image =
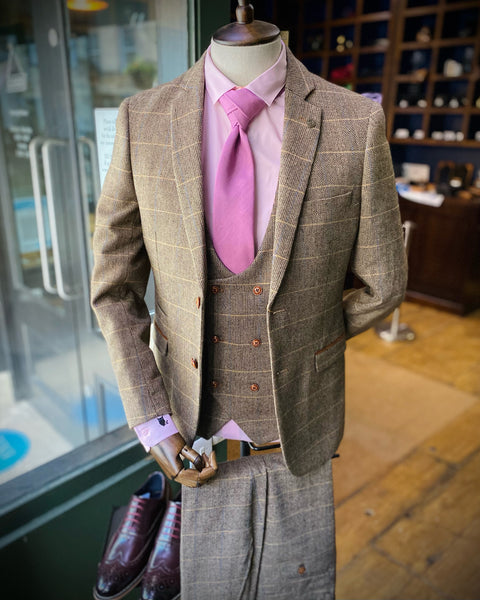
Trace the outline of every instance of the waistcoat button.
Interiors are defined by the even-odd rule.
[[[191,358],[191,362],[192,368],[193,366],[196,370],[198,367],[198,363],[197,359],[193,358]]]
[[[257,347],[259,347],[261,343],[261,340],[259,339],[253,339],[251,343],[252,343],[252,346]]]
[[[253,289],[253,293],[256,295],[258,295],[262,294],[263,290],[262,287],[258,286],[255,286]]]
[[[259,389],[259,385],[256,383],[252,383],[254,384],[251,384],[250,388],[252,392],[257,392]]]
[[[212,294],[216,294],[220,292],[220,287],[216,285],[213,285],[211,288],[211,290]]]
[[[218,343],[220,340],[219,336],[218,335],[214,335],[212,338],[212,342],[214,343]]]
[[[211,385],[214,389],[215,388],[218,386],[218,381],[214,380],[211,381]]]

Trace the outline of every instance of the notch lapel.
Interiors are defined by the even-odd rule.
[[[199,283],[203,289],[206,284],[206,257],[205,226],[203,200],[203,182],[201,158],[204,93],[204,56],[190,70],[186,75],[182,85],[183,89],[172,105],[171,127],[172,135],[172,160],[179,200],[183,216],[183,221],[190,247]]]
[[[277,196],[271,284],[269,300],[270,306],[280,286],[288,264],[305,193],[318,144],[321,129],[322,109],[308,102],[307,97],[315,87],[305,68],[287,48],[287,73],[285,89],[285,108],[284,125]]]

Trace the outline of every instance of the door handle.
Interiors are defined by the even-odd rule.
[[[78,146],[79,166],[81,191],[83,215],[84,215],[86,245],[89,273],[91,275],[93,268],[93,263],[91,249],[90,216],[88,193],[87,177],[84,152],[82,147],[87,147],[90,154],[91,169],[92,175],[92,185],[95,202],[97,202],[101,192],[100,179],[98,169],[98,156],[95,142],[91,139],[82,135],[77,141]]]
[[[29,150],[30,166],[34,199],[35,211],[39,243],[40,259],[43,285],[45,290],[52,294],[57,294],[57,289],[51,280],[49,267],[47,239],[45,228],[40,178],[40,171],[37,153],[37,149],[45,142],[45,138],[39,136],[32,139],[29,144]]]
[[[41,151],[42,155],[44,170],[45,189],[47,201],[47,207],[50,226],[54,267],[58,291],[58,295],[65,301],[70,301],[78,299],[80,295],[73,295],[66,290],[63,274],[60,248],[54,199],[53,179],[52,177],[50,151],[53,146],[58,146],[62,147],[68,145],[66,141],[62,140],[49,138],[42,143]]]

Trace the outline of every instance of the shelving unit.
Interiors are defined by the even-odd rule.
[[[376,92],[382,94],[382,103],[387,116],[387,134],[392,144],[480,148],[480,107],[475,105],[477,98],[480,104],[480,0],[300,0],[297,4],[297,22],[295,30],[296,56],[312,71],[329,80],[358,92]],[[449,76],[444,74],[444,63],[454,59],[463,71],[459,75]],[[440,107],[434,105],[435,96],[445,97],[447,105]],[[439,139],[444,131],[455,132],[455,140]],[[459,98],[460,106],[451,108],[447,103],[452,97]],[[394,134],[399,129],[408,130],[408,138],[399,138]],[[401,99],[410,104],[407,108],[398,105]],[[418,98],[424,101],[422,106],[415,105]],[[418,138],[412,137],[416,129]],[[477,131],[479,139],[474,139]]]
[[[435,2],[427,0],[398,0],[394,16],[397,25],[395,35],[391,40],[393,87],[385,107],[387,116],[387,133],[391,144],[402,144],[480,148],[480,139],[475,139],[476,131],[480,137],[480,110],[475,104],[480,95],[480,0],[455,1],[439,0]],[[451,76],[443,74],[446,60],[455,60],[462,73]],[[458,99],[460,106],[452,108],[448,106],[437,107],[434,103],[436,97],[444,98],[447,103],[452,98]],[[427,105],[422,107],[414,105],[407,108],[398,105],[401,101],[413,104],[420,97]],[[457,140],[439,139],[446,131],[455,132]],[[406,129],[410,133],[406,139],[395,136],[399,129]],[[415,130],[423,134],[425,139],[417,139],[412,136]],[[419,36],[423,26],[423,41],[411,40]]]
[[[298,19],[296,31],[296,56],[312,71],[329,80],[358,92],[371,92],[382,93],[384,101],[390,75],[389,50],[393,24],[391,5],[396,0],[301,0],[298,4]]]

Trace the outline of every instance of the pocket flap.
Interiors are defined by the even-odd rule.
[[[154,332],[155,330],[154,340],[155,344],[159,350],[163,354],[167,354],[168,346],[168,339],[159,326],[156,319],[154,321]]]
[[[315,352],[315,368],[317,372],[321,371],[330,365],[344,353],[346,348],[346,341],[345,334],[343,334],[337,338],[323,348]]]

